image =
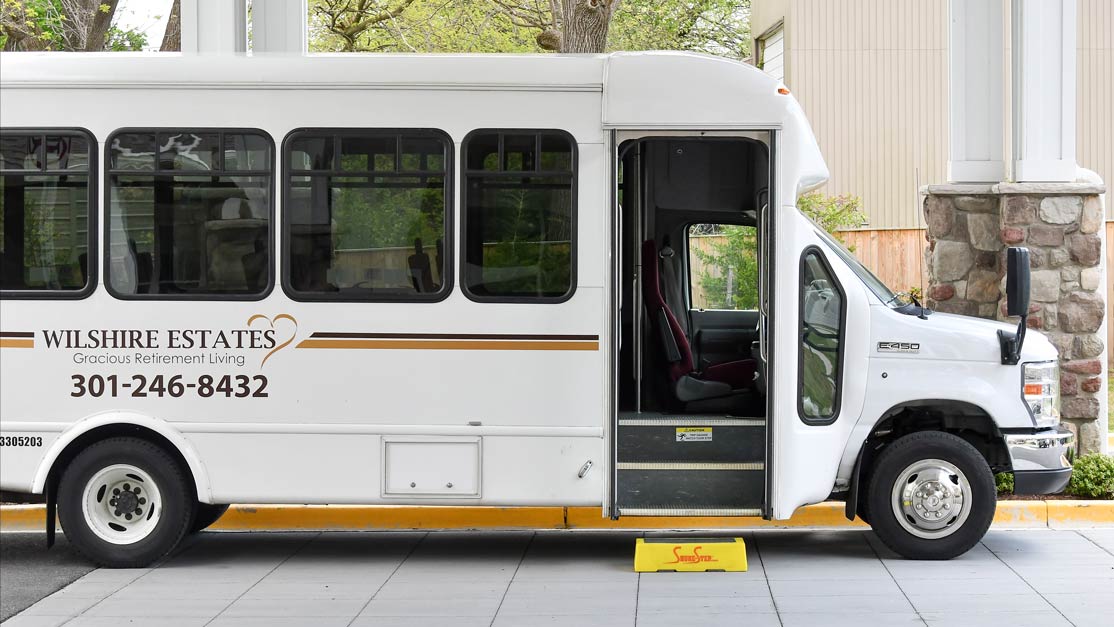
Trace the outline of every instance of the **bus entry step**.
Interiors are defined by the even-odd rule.
[[[657,572],[661,571],[698,572],[712,571],[741,572],[747,571],[747,560],[745,544],[742,538],[655,538],[637,538],[635,553],[634,568],[635,572]]]

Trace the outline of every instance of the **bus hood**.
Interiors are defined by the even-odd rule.
[[[1002,354],[998,334],[999,329],[1014,334],[1018,325],[956,314],[932,313],[925,319],[900,313],[882,305],[872,307],[877,324],[872,324],[872,338],[871,355],[876,357],[989,362],[1000,364]],[[1057,350],[1044,334],[1030,329],[1026,334],[1020,362],[1048,361],[1057,359]]]

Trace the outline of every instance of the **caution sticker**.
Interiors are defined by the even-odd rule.
[[[680,427],[676,429],[676,442],[709,442],[713,440],[713,429],[710,427]]]

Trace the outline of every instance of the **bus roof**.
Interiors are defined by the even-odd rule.
[[[602,94],[601,121],[604,128],[699,130],[780,129],[803,165],[805,184],[797,188],[813,187],[827,178],[827,171],[807,121],[796,101],[778,80],[753,67],[736,61],[694,53],[654,51],[585,55],[536,54],[532,55],[476,54],[386,54],[240,55],[183,55],[172,53],[7,53],[0,55],[0,88],[6,91],[25,89],[109,89],[354,90],[364,89],[573,92],[594,92]]]

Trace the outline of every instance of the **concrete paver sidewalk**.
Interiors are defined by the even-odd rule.
[[[578,627],[715,625],[779,626],[1006,625],[1010,627],[1108,624],[1114,603],[1114,529],[1064,531],[1046,530],[991,531],[980,545],[962,558],[944,562],[905,561],[885,549],[870,531],[753,531],[744,533],[751,570],[745,573],[633,573],[632,564],[635,533],[601,532],[203,533],[180,554],[152,569],[94,571],[4,623],[5,627],[132,625],[169,626],[312,626],[317,627],[568,625]]]

